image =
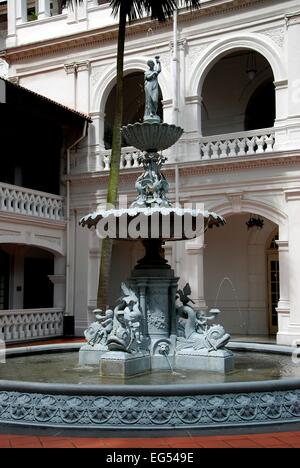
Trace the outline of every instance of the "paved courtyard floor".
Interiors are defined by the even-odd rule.
[[[14,435],[12,431],[7,434],[0,435],[0,448],[97,448],[110,449],[139,448],[168,449],[176,449],[183,448],[187,449],[216,448],[300,448],[300,432],[285,432],[241,435],[195,436],[192,435],[173,437],[169,435],[164,437],[155,438],[149,437],[145,438],[103,437],[77,437],[33,435]]]

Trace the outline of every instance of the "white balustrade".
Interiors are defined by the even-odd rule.
[[[238,133],[219,135],[213,135],[215,136],[201,138],[200,143],[200,154],[201,160],[210,160],[248,156],[262,154],[270,153],[274,151],[275,139],[275,132],[273,128],[265,129]]]
[[[143,153],[140,151],[132,147],[127,147],[123,148],[122,147],[120,165],[120,169],[124,169],[137,168],[141,167],[142,165],[139,160]],[[109,150],[100,152],[98,162],[98,170],[103,171],[109,171],[110,167],[111,155],[111,150]]]
[[[17,214],[34,216],[37,217],[54,220],[60,220],[64,219],[63,208],[63,204],[64,198],[59,196],[36,191],[11,185],[0,183],[0,211]]]
[[[59,337],[63,335],[63,318],[64,314],[63,309],[37,309],[35,310],[12,310],[0,311],[0,339],[7,343],[9,342],[28,341],[35,339]]]
[[[261,155],[274,152],[275,138],[275,132],[274,128],[260,130],[220,135],[216,135],[209,137],[204,137],[199,140],[199,159],[202,161],[224,159],[256,155]],[[98,153],[93,154],[88,160],[86,154],[74,153],[71,166],[73,174],[83,172],[92,172],[97,171],[101,172],[110,170],[111,150],[103,150]],[[123,147],[121,153],[120,170],[142,168],[140,158],[144,153],[132,147]],[[184,151],[188,154],[189,142],[185,142]],[[172,155],[166,163],[172,164]]]

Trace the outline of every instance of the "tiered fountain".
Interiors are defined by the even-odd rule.
[[[100,372],[102,376],[126,378],[135,375],[163,369],[190,369],[223,372],[232,371],[234,364],[233,354],[224,348],[230,338],[221,325],[209,324],[218,316],[219,310],[212,310],[208,315],[191,307],[190,290],[188,284],[182,291],[178,291],[178,280],[163,254],[163,245],[165,241],[180,241],[197,237],[209,227],[223,225],[225,220],[216,214],[193,209],[173,208],[167,197],[169,184],[161,169],[166,159],[160,152],[173,146],[183,134],[183,128],[161,122],[157,114],[158,104],[158,76],[161,70],[158,56],[155,61],[148,61],[149,70],[145,73],[145,89],[146,99],[144,123],[137,123],[123,128],[123,134],[128,144],[145,153],[140,159],[145,171],[136,181],[138,197],[129,209],[101,211],[88,215],[81,220],[82,226],[101,228],[102,234],[119,239],[133,240],[142,239],[146,252],[145,257],[139,261],[126,285],[122,285],[123,296],[115,308],[104,311],[95,310],[96,322],[92,324],[86,332],[87,343],[80,351],[80,364],[100,364]],[[175,303],[180,298],[180,304]]]
[[[80,349],[80,363],[78,367],[78,343],[69,343],[7,349],[7,364],[0,364],[0,424],[76,429],[121,429],[128,430],[214,428],[288,423],[300,421],[300,383],[299,350],[265,343],[231,342],[224,348],[230,337],[221,326],[213,324],[220,311],[213,309],[208,314],[193,308],[188,284],[178,292],[178,281],[163,255],[163,242],[182,240],[200,235],[210,226],[223,224],[224,220],[215,214],[172,207],[167,197],[169,185],[160,168],[166,159],[157,152],[172,146],[181,137],[182,129],[171,125],[161,124],[157,115],[159,62],[149,62],[149,70],[146,74],[146,102],[145,123],[130,125],[122,130],[128,142],[146,153],[141,159],[145,170],[136,183],[138,198],[128,210],[101,211],[87,216],[80,222],[84,226],[96,226],[100,233],[107,230],[107,236],[130,241],[140,239],[144,242],[146,254],[133,271],[127,285],[122,285],[123,295],[114,310],[95,311],[96,320],[86,332],[87,344]],[[234,350],[236,365],[234,372],[229,372],[234,366],[233,356],[228,348]]]

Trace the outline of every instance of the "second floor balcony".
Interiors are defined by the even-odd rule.
[[[168,159],[165,165],[177,163],[182,164],[186,162],[192,162],[204,164],[225,161],[247,160],[255,158],[263,158],[277,153],[276,148],[276,143],[275,130],[273,127],[258,130],[223,134],[191,139],[186,139],[184,135],[177,145],[177,146],[167,152]],[[102,150],[89,156],[84,153],[77,153],[73,155],[72,164],[72,174],[78,174],[88,172],[106,172],[110,171],[111,150]],[[133,147],[123,147],[121,153],[120,170],[138,170],[141,166],[139,159],[142,153]]]
[[[64,202],[64,198],[60,196],[37,191],[3,183],[0,182],[0,217],[2,212],[16,215],[31,216],[49,220],[58,221],[64,220],[64,212],[63,208]]]
[[[8,36],[7,47],[32,43],[44,40],[49,40],[64,36],[80,33],[88,30],[103,29],[115,29],[117,26],[117,20],[112,14],[112,10],[109,0],[85,0],[77,7],[71,8],[62,8],[62,2],[58,0],[9,0],[6,6],[4,1],[2,10],[0,14],[7,15],[8,20],[7,23]],[[202,0],[202,9],[211,8],[215,4],[214,0]],[[218,3],[228,3],[228,0],[224,0]]]

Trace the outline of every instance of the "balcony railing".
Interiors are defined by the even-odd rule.
[[[53,220],[64,220],[63,205],[64,198],[59,196],[15,186],[2,183],[0,183],[0,211],[10,213],[33,216],[36,217]]]
[[[264,129],[246,132],[218,135],[210,137],[201,138],[200,143],[200,156],[201,160],[213,160],[217,159],[241,157],[270,153],[274,151],[275,139],[275,133],[274,128],[267,128],[269,129]]]
[[[142,165],[140,164],[139,159],[143,153],[140,151],[132,147],[126,147],[122,148],[121,155],[120,168],[123,169],[138,168]],[[108,171],[110,168],[111,154],[111,150],[100,152],[99,157],[98,165],[100,170]]]
[[[0,311],[0,339],[5,342],[32,341],[30,340],[37,339],[63,336],[63,317],[64,313],[62,309],[38,309],[36,310],[12,310]]]
[[[200,161],[206,161],[222,159],[229,159],[243,157],[250,157],[274,152],[275,138],[275,132],[274,128],[244,132],[210,136],[212,137],[204,137],[199,140],[199,151],[198,156],[195,156],[195,162]],[[87,162],[86,155],[75,155],[72,165],[72,173],[100,171],[109,171],[110,167],[111,154],[111,150],[106,150],[95,154],[87,169]],[[120,169],[130,169],[142,167],[139,158],[143,153],[132,147],[122,147]],[[183,145],[184,151],[188,153],[188,145],[196,143],[186,143],[183,138]],[[172,153],[167,163],[172,163]]]

